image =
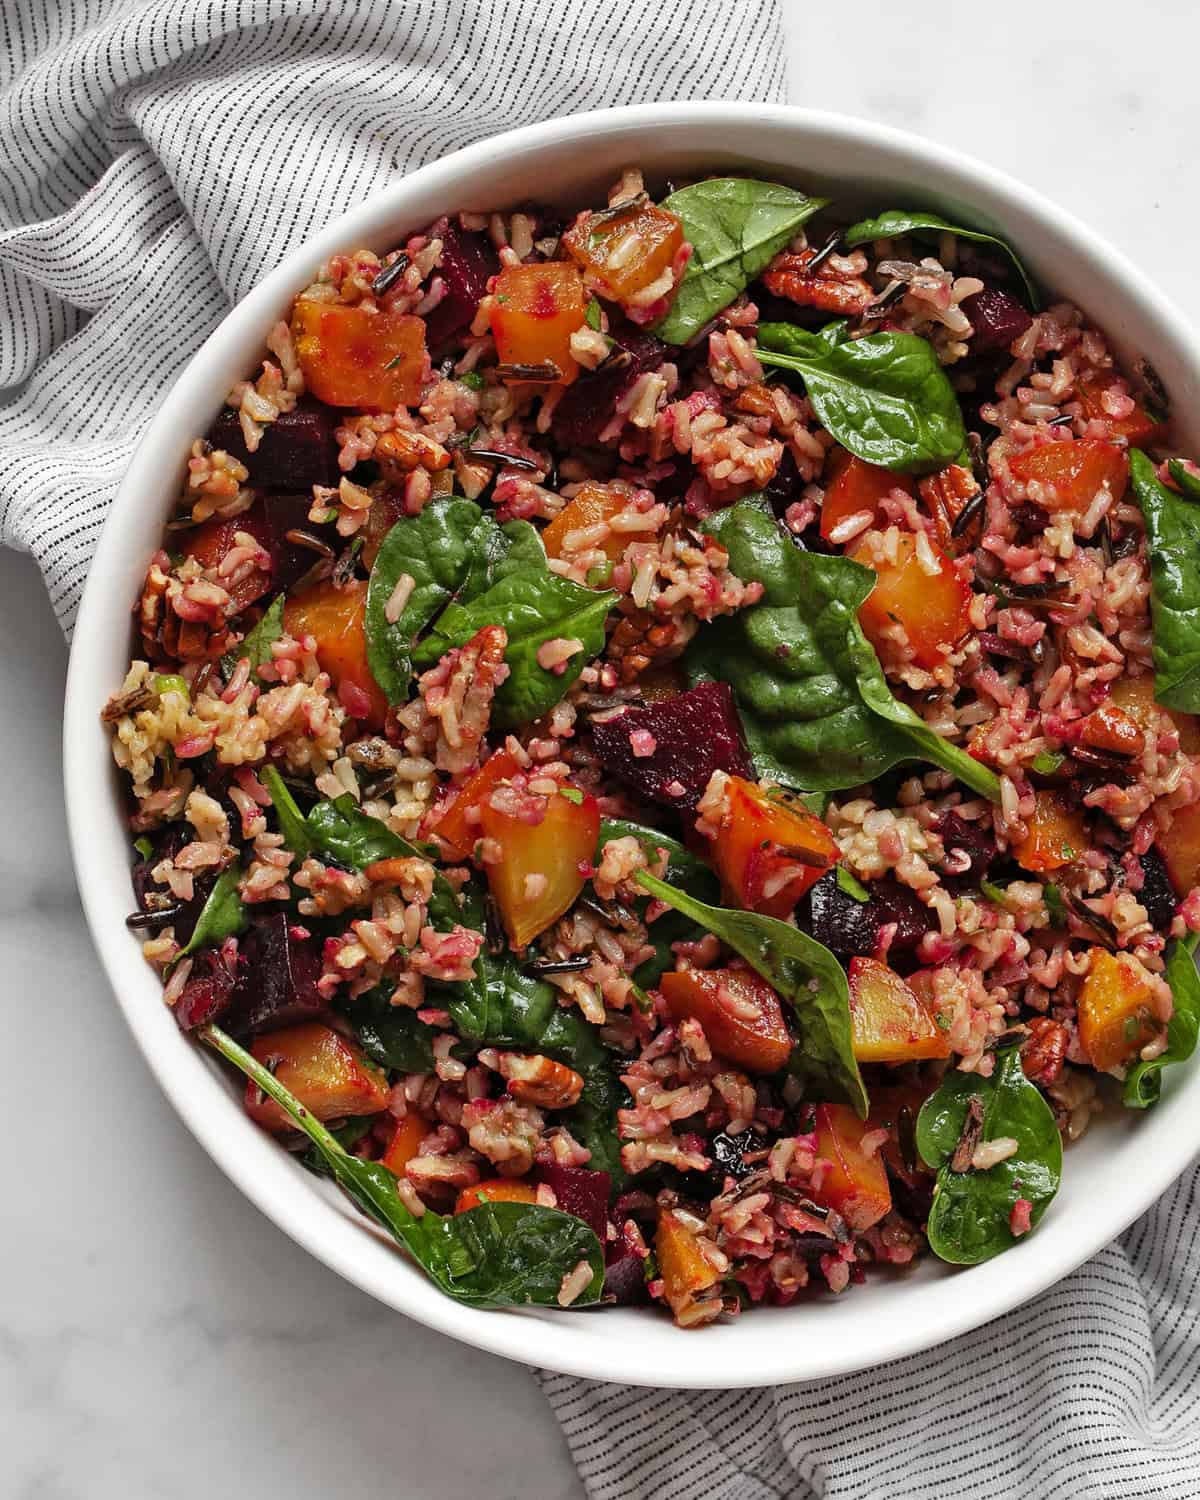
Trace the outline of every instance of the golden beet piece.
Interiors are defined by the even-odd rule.
[[[785,1065],[791,1053],[792,1040],[784,1021],[780,1001],[774,989],[754,971],[727,969],[691,970],[664,973],[659,985],[673,1020],[693,1019],[699,1022],[712,1049],[748,1072],[762,1074],[774,1073]]]
[[[428,367],[423,319],[413,315],[299,298],[293,311],[291,331],[308,392],[329,405],[385,412],[418,403]]]
[[[1200,884],[1200,802],[1172,811],[1169,826],[1157,836],[1156,843],[1166,865],[1171,884],[1177,896],[1182,899],[1194,887]]]
[[[1200,755],[1200,719],[1195,715],[1165,707],[1156,702],[1153,675],[1148,673],[1138,677],[1121,676],[1113,685],[1109,700],[1130,717],[1143,732],[1157,736],[1164,731],[1163,716],[1169,719],[1179,733],[1180,748],[1188,755]]]
[[[655,1250],[666,1300],[676,1313],[683,1309],[696,1294],[714,1285],[720,1274],[702,1253],[693,1232],[674,1211],[664,1210],[660,1215],[655,1237]]]
[[[495,1177],[483,1181],[462,1191],[457,1198],[454,1209],[455,1214],[463,1213],[480,1206],[484,1202],[510,1202],[533,1204],[537,1202],[537,1190],[535,1184],[523,1179]]]
[[[1139,756],[1144,746],[1144,734],[1135,719],[1110,699],[1102,703],[1084,719],[1081,730],[1081,737],[1084,744],[1092,748],[1129,757]]]
[[[727,783],[728,806],[712,846],[713,861],[731,903],[781,919],[789,914],[803,894],[840,858],[838,848],[828,828],[798,800],[780,788],[769,788],[733,775]]]
[[[1114,954],[1103,948],[1096,947],[1091,950],[1091,967],[1081,989],[1078,1004],[1078,1025],[1080,1042],[1095,1068],[1104,1071],[1126,1064],[1158,1033],[1159,1026],[1151,1006],[1152,991],[1149,976],[1137,960],[1126,954]]]
[[[240,530],[261,539],[262,532],[256,527],[256,518],[262,515],[262,507],[258,504],[246,513],[231,520],[211,520],[183,533],[182,546],[186,556],[193,557],[205,568],[216,568],[236,543],[236,535]],[[231,598],[230,617],[237,614],[268,592],[271,582],[270,569],[255,567],[228,589]]]
[[[1085,852],[1089,844],[1086,826],[1082,812],[1069,806],[1061,793],[1053,790],[1039,790],[1036,794],[1035,810],[1029,823],[1027,836],[1012,852],[1025,869],[1037,874],[1049,873],[1075,861]]]
[[[910,496],[916,496],[912,478],[866,462],[842,449],[838,449],[828,460],[826,486],[820,512],[820,534],[826,541],[836,541],[834,531],[850,517],[864,511],[872,513],[872,526],[881,519],[881,502],[894,490],[899,489]]]
[[[1139,401],[1134,398],[1134,410],[1124,417],[1114,417],[1105,409],[1105,393],[1114,382],[1114,377],[1101,371],[1077,378],[1076,393],[1086,418],[1103,421],[1113,439],[1123,438],[1132,448],[1163,441],[1167,433],[1166,424],[1156,421]]]
[[[519,951],[554,922],[576,901],[590,872],[600,830],[599,806],[595,797],[571,787],[549,796],[544,817],[536,825],[496,808],[485,799],[481,805],[481,834],[499,845],[500,861],[486,864],[488,882],[512,946]]]
[[[326,580],[301,594],[288,598],[284,610],[285,630],[295,638],[310,634],[315,638],[317,660],[322,670],[328,673],[343,706],[351,716],[370,728],[381,729],[387,710],[387,700],[371,673],[368,662],[364,624],[367,589],[366,580],[354,580],[342,588],[336,588],[331,580]]]
[[[885,1216],[892,1206],[884,1159],[880,1151],[869,1155],[861,1149],[863,1136],[874,1127],[860,1119],[849,1107],[838,1104],[822,1104],[816,1109],[815,1124],[818,1158],[829,1163],[813,1196],[814,1200],[838,1213],[855,1232],[862,1232]]]
[[[539,384],[569,384],[577,377],[579,367],[570,350],[570,336],[584,324],[587,300],[580,270],[566,261],[508,267],[497,277],[490,314],[490,324],[500,365],[537,367],[552,363],[559,373],[550,380],[534,375]],[[531,377],[515,370],[504,376],[509,382],[518,382]]]
[[[433,825],[433,831],[447,846],[452,858],[470,859],[477,841],[482,837],[481,814],[482,806],[496,786],[514,776],[521,768],[515,758],[507,750],[497,750],[463,784],[445,812],[441,814]]]
[[[933,1011],[896,972],[879,960],[856,956],[849,964],[849,983],[854,1055],[859,1062],[897,1063],[950,1056],[948,1036],[937,1024]]]
[[[875,562],[873,550],[863,544],[850,554],[855,561],[873,568],[877,575],[875,587],[859,609],[859,619],[864,632],[883,661],[903,661],[903,653],[889,632],[897,625],[903,628],[914,663],[927,669],[939,666],[969,632],[970,588],[943,550],[931,538],[926,538],[936,572],[928,572],[915,536],[900,532],[895,562]]]
[[[649,202],[631,204],[620,213],[584,213],[562,237],[562,246],[614,300],[624,301],[651,286],[670,266],[683,242],[683,224],[676,215]]]
[[[564,544],[568,535],[607,522],[629,505],[629,493],[588,481],[541,534],[548,557],[570,559],[571,554],[565,551]],[[586,551],[600,549],[613,564],[620,561],[628,544],[648,534],[610,531],[602,538],[571,550]]]
[[[404,1170],[409,1160],[418,1155],[421,1142],[433,1128],[429,1120],[412,1109],[397,1123],[381,1160],[383,1165],[399,1177],[404,1175]]]
[[[1011,459],[1010,468],[1013,475],[1027,484],[1033,482],[1040,486],[1038,503],[1051,512],[1067,512],[1078,515],[1086,511],[1103,488],[1119,501],[1128,484],[1128,462],[1123,450],[1112,443],[1097,439],[1079,439],[1070,441],[1053,441],[1027,451]]]
[[[319,1120],[380,1113],[388,1104],[388,1084],[385,1076],[356,1045],[328,1027],[318,1023],[307,1023],[260,1035],[251,1042],[250,1052]],[[245,1107],[250,1116],[266,1129],[276,1131],[295,1128],[291,1118],[250,1080],[246,1088]]]

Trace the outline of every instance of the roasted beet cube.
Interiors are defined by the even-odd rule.
[[[175,1019],[180,1027],[186,1031],[221,1019],[229,1006],[236,982],[235,976],[216,951],[209,949],[196,954],[193,969],[174,1008]]]
[[[257,917],[240,942],[237,980],[228,1012],[227,1029],[237,1037],[251,1034],[268,1027],[279,1027],[311,1019],[326,1008],[316,986],[321,972],[321,949],[319,941],[294,924],[286,912],[279,911]]]
[[[863,903],[846,892],[837,884],[836,872],[831,871],[812,888],[808,909],[797,911],[798,922],[820,942],[841,956],[871,956],[876,952],[885,926],[894,927],[888,950],[889,958],[910,953],[933,924],[933,915],[912,889],[887,876],[867,882],[869,900]]]
[[[997,854],[997,847],[990,831],[950,810],[944,813],[939,820],[937,830],[942,839],[947,855],[946,874],[961,887],[974,889],[986,875]]]
[[[721,770],[752,780],[755,775],[729,684],[703,683],[682,694],[642,706],[625,709],[611,718],[591,725],[595,749],[605,768],[646,799],[686,812],[694,811],[714,771]]]
[[[427,345],[431,352],[437,350],[471,323],[481,300],[486,293],[489,279],[500,271],[499,258],[487,234],[463,230],[456,219],[442,217],[427,230],[429,238],[442,240],[443,246],[437,275],[441,277],[445,290],[442,299],[425,317]]]
[[[611,1178],[608,1172],[556,1164],[550,1164],[540,1168],[540,1179],[554,1192],[559,1209],[583,1219],[596,1234],[602,1246],[606,1244]]]
[[[249,484],[263,491],[286,491],[305,490],[311,495],[311,485],[337,486],[340,477],[335,430],[341,418],[335,410],[310,397],[303,397],[293,411],[283,414],[266,426],[254,454],[247,450],[237,411],[224,408],[210,428],[208,439],[214,448],[222,449],[245,465],[249,472]]]
[[[592,372],[585,372],[567,389],[555,408],[552,420],[554,437],[566,447],[595,445],[614,415],[617,403],[632,387],[642,374],[658,368],[668,354],[667,346],[650,334],[627,324],[613,327],[610,335],[617,346],[604,366]]]
[[[1032,316],[1013,295],[994,287],[985,286],[983,290],[964,299],[960,306],[972,324],[974,332],[970,344],[971,351],[976,355],[1008,349],[1014,341],[1027,331],[1032,323]]]
[[[260,538],[271,554],[272,564],[271,588],[273,594],[290,590],[303,575],[318,561],[320,554],[312,548],[289,538],[289,533],[304,533],[323,541],[336,552],[341,545],[334,527],[314,525],[307,517],[312,505],[311,488],[307,493],[283,493],[267,495],[248,515],[261,509],[265,524],[265,535]]]
[[[634,1305],[646,1301],[648,1293],[645,1278],[645,1259],[633,1250],[623,1249],[606,1265],[603,1290],[604,1299],[620,1306]]]
[[[1169,928],[1175,913],[1177,902],[1163,858],[1154,846],[1139,858],[1143,875],[1143,885],[1136,898],[1146,910],[1150,922],[1157,931],[1162,932]]]

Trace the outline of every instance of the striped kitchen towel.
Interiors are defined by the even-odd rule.
[[[0,2],[0,539],[37,557],[63,627],[69,632],[98,530],[132,448],[169,383],[225,311],[289,249],[353,202],[413,166],[510,125],[607,105],[680,97],[782,98],[782,49],[774,0],[673,0],[649,10],[609,0],[15,0]],[[684,1393],[624,1388],[547,1375],[541,1377],[592,1500],[768,1500],[777,1497],[870,1500],[1200,1496],[1200,1422],[1190,1405],[1200,1359],[1195,1292],[1200,1217],[1191,1173],[1120,1241],[1035,1304],[939,1350],[866,1374],[782,1390]]]
[[[659,99],[740,97],[778,101],[784,97],[783,49],[775,0],[675,0],[653,7],[589,0],[0,0],[0,540],[37,557],[63,628],[70,631],[95,542],[132,448],[172,380],[226,311],[288,251],[349,206],[425,161],[512,126],[581,111]]]

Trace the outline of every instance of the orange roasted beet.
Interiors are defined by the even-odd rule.
[[[1106,391],[1115,378],[1100,371],[1080,377],[1076,382],[1076,393],[1086,418],[1103,421],[1112,439],[1123,438],[1133,448],[1161,441],[1166,437],[1166,424],[1156,421],[1141,403],[1135,400],[1133,411],[1124,417],[1114,417],[1105,408],[1104,399]]]
[[[1051,872],[1077,860],[1088,849],[1088,835],[1082,812],[1068,806],[1062,794],[1053,790],[1039,790],[1036,794],[1035,810],[1029,822],[1027,836],[1012,852],[1025,869],[1038,874]]]
[[[1080,992],[1078,1003],[1078,1023],[1079,1039],[1093,1066],[1102,1072],[1126,1064],[1156,1035],[1160,1027],[1151,1005],[1152,991],[1149,976],[1138,961],[1128,954],[1115,954],[1096,946],[1091,951],[1091,967]]]
[[[780,1002],[775,990],[754,971],[726,969],[692,970],[664,973],[659,984],[669,1012],[676,1021],[692,1019],[700,1023],[713,1050],[750,1073],[775,1073],[787,1063],[793,1043],[783,1018]]]
[[[911,1186],[919,1177],[931,1175],[915,1149],[915,1125],[922,1106],[936,1086],[937,1080],[930,1077],[911,1082],[884,1085],[872,1084],[870,1091],[870,1110],[866,1127],[871,1130],[885,1129],[890,1133],[880,1150],[888,1166]],[[904,1142],[907,1137],[907,1150]]]
[[[312,635],[315,639],[318,664],[329,676],[343,706],[352,717],[371,728],[382,728],[388,702],[374,679],[368,664],[364,626],[367,585],[366,580],[354,580],[340,589],[327,579],[301,594],[287,598],[284,610],[285,630],[294,637]]]
[[[939,666],[969,632],[970,587],[937,543],[927,538],[936,572],[928,572],[918,550],[917,538],[908,533],[899,533],[896,563],[873,561],[873,549],[861,545],[850,554],[854,560],[873,568],[878,576],[874,589],[859,608],[859,619],[865,634],[884,661],[902,661],[905,654],[893,635],[897,625],[903,628],[914,663],[927,669]]]
[[[550,362],[560,372],[555,380],[539,380],[540,384],[569,384],[577,377],[579,367],[570,350],[570,335],[584,325],[587,299],[580,270],[566,261],[508,267],[498,275],[489,318],[500,365],[537,367]],[[528,377],[515,369],[504,377],[515,382]]]
[[[480,818],[483,804],[497,784],[512,778],[522,767],[507,750],[499,750],[492,754],[464,783],[447,809],[432,825],[432,830],[446,844],[451,855],[457,859],[469,859],[482,833]]]
[[[429,1120],[412,1109],[397,1123],[381,1160],[383,1165],[398,1176],[402,1176],[409,1160],[418,1155],[420,1146],[425,1137],[433,1128]]]
[[[885,1216],[891,1209],[891,1197],[883,1154],[877,1152],[869,1156],[862,1151],[862,1137],[874,1127],[858,1118],[851,1108],[837,1104],[824,1104],[817,1107],[815,1120],[818,1159],[830,1163],[812,1195],[815,1201],[837,1212],[854,1232],[862,1232]]]
[[[608,486],[588,481],[542,533],[542,539],[548,558],[564,557],[564,541],[569,534],[608,521],[629,505],[629,491],[613,490]],[[581,550],[601,550],[612,563],[619,562],[630,542],[638,539],[638,534],[610,531],[606,536]]]
[[[563,236],[562,247],[591,275],[594,283],[615,300],[624,301],[652,285],[669,268],[683,241],[683,225],[676,215],[647,201],[630,203],[622,212],[583,213]]]
[[[499,844],[500,861],[486,865],[488,882],[512,946],[519,951],[561,916],[576,900],[589,874],[599,835],[600,815],[596,797],[568,787],[548,797],[544,817],[536,825],[494,807],[487,800],[482,804],[480,825],[483,835]]]
[[[428,369],[423,319],[408,314],[319,301],[301,297],[294,306],[291,328],[297,355],[309,393],[331,406],[386,411],[418,402]]]
[[[675,1211],[665,1210],[660,1214],[655,1237],[655,1251],[666,1301],[677,1314],[699,1293],[714,1285],[720,1274],[702,1253],[695,1234]]]
[[[854,1055],[859,1062],[899,1063],[930,1058],[948,1057],[950,1051],[948,1038],[938,1025],[933,1011],[902,978],[885,964],[871,958],[854,957],[849,964],[849,983]]]
[[[916,495],[912,478],[866,462],[842,449],[838,449],[828,460],[829,481],[826,486],[820,514],[820,533],[825,540],[836,542],[835,530],[850,517],[865,511],[871,512],[873,525],[879,520],[882,501],[896,488],[911,496]]]
[[[307,1023],[260,1035],[249,1046],[253,1055],[319,1120],[379,1113],[387,1107],[388,1086],[386,1077],[355,1044],[320,1023]],[[294,1127],[288,1115],[250,1080],[246,1088],[245,1107],[253,1119],[269,1130],[278,1131]]]
[[[1038,486],[1036,494],[1031,491],[1031,498],[1050,512],[1067,512],[1078,515],[1086,511],[1103,488],[1120,500],[1128,484],[1128,463],[1124,451],[1112,443],[1095,439],[1050,442],[1017,455],[1010,462],[1011,473],[1026,484]]]
[[[236,534],[243,530],[261,541],[266,533],[260,528],[260,507],[252,507],[250,511],[231,520],[211,520],[183,533],[182,546],[186,556],[194,557],[205,569],[217,568],[226,555],[236,544]],[[271,582],[270,569],[255,567],[228,590],[232,602],[229,615],[237,614],[268,592]]]
[[[457,1198],[454,1209],[455,1214],[463,1213],[480,1206],[482,1202],[512,1202],[532,1204],[537,1202],[537,1192],[535,1184],[523,1179],[495,1177],[483,1181],[462,1191]]]
[[[803,894],[839,859],[839,852],[831,833],[799,800],[778,788],[768,788],[732,775],[727,783],[728,807],[712,846],[713,860],[730,901],[746,909],[781,918],[789,914]]]
[[[1144,733],[1136,721],[1110,698],[1102,703],[1084,718],[1081,728],[1081,737],[1084,744],[1092,748],[1130,757],[1140,755],[1144,745]]]
[[[1172,886],[1177,896],[1182,899],[1191,889],[1200,884],[1200,803],[1194,803],[1171,812],[1171,820],[1167,828],[1159,833],[1156,843],[1165,863]]]
[[[1117,705],[1144,733],[1157,736],[1164,731],[1163,715],[1174,725],[1179,734],[1180,748],[1188,755],[1200,755],[1200,720],[1195,715],[1167,708],[1157,703],[1155,696],[1154,678],[1151,673],[1137,677],[1121,676],[1113,685],[1109,701]]]

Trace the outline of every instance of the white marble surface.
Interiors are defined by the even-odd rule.
[[[81,917],[66,848],[60,785],[60,702],[66,655],[32,564],[0,553],[0,760],[7,772],[0,807],[0,980],[5,1030],[3,1086],[7,1181],[0,1212],[0,1500],[107,1500],[126,1496],[189,1500],[236,1493],[318,1500],[334,1495],[579,1497],[582,1493],[557,1429],[526,1370],[455,1345],[370,1302],[296,1248],[228,1184],[177,1121],[134,1050],[100,973]],[[951,7],[864,0],[855,8],[782,0],[788,19],[794,102],[882,119],[974,152],[1057,197],[1143,264],[1169,266],[1172,291],[1188,313],[1200,316],[1193,64],[1200,42],[1200,12],[1187,0],[1089,0],[1021,9],[1028,24],[976,3]]]

